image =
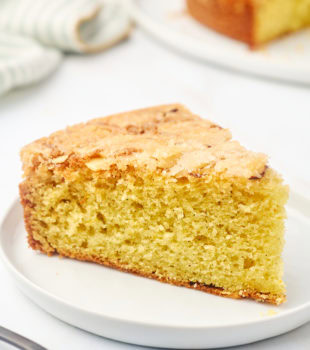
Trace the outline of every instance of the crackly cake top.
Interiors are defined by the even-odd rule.
[[[160,171],[164,174],[177,177],[190,176],[202,177],[212,171],[230,176],[252,178],[258,178],[262,177],[266,168],[267,158],[264,154],[248,151],[236,141],[232,140],[230,131],[197,116],[180,104],[153,107],[91,120],[86,123],[79,124],[54,133],[47,137],[42,138],[26,146],[22,150],[21,155],[26,176],[41,166],[47,166],[51,169],[63,166],[69,167],[86,166],[93,171],[108,171],[112,168],[123,170],[129,167],[142,168],[151,171]]]

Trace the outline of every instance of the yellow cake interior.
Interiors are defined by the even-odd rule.
[[[310,0],[254,0],[257,6],[254,16],[255,27],[254,36],[254,43],[263,43],[289,32],[295,31],[310,25]]]
[[[246,289],[279,295],[284,295],[284,285],[282,281],[282,261],[280,257],[283,247],[284,213],[284,205],[287,199],[287,189],[275,171],[268,168],[263,178],[250,180],[239,178],[230,181],[219,174],[211,173],[202,180],[194,177],[184,177],[176,178],[164,175],[137,171],[133,169],[108,175],[104,172],[91,170],[86,166],[73,174],[70,172],[70,180],[64,181],[62,172],[55,173],[43,168],[26,183],[21,188],[27,198],[36,204],[30,219],[34,239],[42,243],[44,250],[72,256],[95,257],[124,268],[160,278],[165,277],[175,282],[190,281],[222,288],[231,292]],[[33,185],[36,190],[30,194]]]

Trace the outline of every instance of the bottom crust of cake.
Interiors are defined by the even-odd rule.
[[[77,260],[91,262],[99,264],[125,272],[148,278],[157,280],[161,282],[181,287],[190,288],[220,296],[235,299],[251,299],[260,302],[279,305],[286,301],[286,295],[278,295],[267,293],[263,293],[253,290],[241,290],[232,292],[219,287],[214,286],[192,281],[188,281],[174,280],[169,278],[156,276],[155,274],[147,273],[137,270],[128,268],[121,264],[117,264],[106,259],[102,259],[98,257],[80,253],[75,253],[68,250],[63,250],[57,251],[52,248],[48,251],[45,250],[39,241],[35,240],[31,234],[28,234],[28,242],[30,247],[35,250],[40,250],[41,252],[50,256],[57,254],[62,257],[68,257]]]

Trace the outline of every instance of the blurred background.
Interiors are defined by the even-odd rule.
[[[251,150],[268,153],[271,165],[282,173],[293,188],[310,196],[310,165],[309,160],[310,134],[310,33],[308,29],[272,42],[254,50],[245,44],[217,33],[205,27],[189,16],[184,0],[162,1],[151,0],[137,1],[83,1],[74,0],[67,6],[64,1],[56,1],[52,8],[48,8],[50,2],[41,0],[29,1],[13,1],[0,2],[0,138],[1,180],[0,212],[1,218],[18,193],[18,184],[21,180],[20,149],[27,143],[70,125],[93,118],[123,111],[161,104],[180,102],[196,113],[225,127],[230,128],[235,139]],[[101,338],[76,329],[53,318],[35,306],[14,288],[8,275],[0,263],[0,277],[5,288],[0,288],[0,324],[29,337],[52,349],[128,349],[140,349],[140,347],[122,344]],[[305,349],[310,347],[309,336],[310,324],[283,336],[240,348],[245,349]]]

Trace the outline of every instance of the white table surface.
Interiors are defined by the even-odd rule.
[[[103,115],[148,106],[173,102],[182,102],[196,112],[232,130],[234,137],[250,149],[264,152],[270,155],[272,165],[281,171],[286,178],[294,178],[310,195],[310,164],[309,160],[310,140],[310,87],[283,84],[272,81],[262,80],[238,74],[201,63],[182,56],[161,45],[139,30],[135,30],[130,40],[102,54],[85,56],[73,55],[67,56],[62,65],[53,76],[38,85],[14,91],[0,98],[0,217],[17,194],[17,186],[20,181],[21,172],[18,152],[23,145],[33,140],[65,126]],[[93,335],[61,322],[40,309],[18,291],[4,267],[0,263],[0,324],[34,340],[52,350],[107,349],[117,350],[142,349],[141,347],[116,342]],[[240,349],[256,350],[261,349],[310,349],[310,323],[285,335],[257,343],[240,347]],[[10,348],[0,342],[0,349]]]

